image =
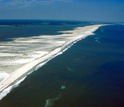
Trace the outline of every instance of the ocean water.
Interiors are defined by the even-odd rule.
[[[78,42],[65,52],[50,61],[42,67],[28,76],[18,87],[14,89],[4,98],[0,102],[0,107],[124,107],[124,78],[123,80],[124,74],[124,25],[116,25],[112,24],[114,25],[109,25],[101,27],[96,31],[95,30],[94,35],[88,37]],[[0,29],[1,35],[7,35],[5,36],[0,36],[0,40],[5,42],[6,41],[10,41],[16,37],[27,37],[35,35],[44,34],[51,34],[51,36],[55,36],[61,30],[67,30],[72,29],[78,26],[84,26],[92,23],[71,23],[64,22],[60,22],[49,24],[45,22],[44,24],[34,24],[29,25],[29,22],[25,27],[24,24],[18,24],[14,26],[10,24],[6,26],[1,25]],[[35,31],[32,29],[36,29]]]
[[[0,41],[9,41],[14,39],[12,38],[25,37],[29,37],[43,35],[53,35],[62,34],[57,31],[68,30],[69,30],[73,29],[78,26],[83,26],[89,24],[85,22],[86,23],[75,22],[69,21],[71,22],[65,21],[50,21],[34,20],[0,20]]]

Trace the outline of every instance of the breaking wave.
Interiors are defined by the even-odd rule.
[[[8,93],[10,93],[11,90],[16,87],[19,86],[20,83],[25,80],[26,76],[25,77],[18,81],[13,85],[10,86],[0,93],[0,100],[5,97]]]

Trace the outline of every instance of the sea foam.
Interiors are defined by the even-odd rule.
[[[20,85],[19,84],[23,81],[25,81],[23,80],[27,77],[25,75],[25,77],[18,81],[13,85],[11,85],[3,91],[0,93],[0,100],[5,97],[8,93],[10,93],[11,90],[16,87]]]

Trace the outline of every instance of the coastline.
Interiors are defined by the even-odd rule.
[[[0,82],[0,93],[1,93],[12,84],[20,78],[24,78],[32,69],[34,70],[40,63],[41,65],[40,67],[50,60],[63,52],[73,45],[73,44],[82,39],[90,35],[100,27],[104,25],[90,25],[92,26],[87,26],[78,28],[73,31],[72,30],[72,34],[65,34],[69,32],[66,31],[64,35],[63,33],[61,36],[62,37],[66,38],[62,45],[58,46],[48,53],[43,55],[40,55],[42,56],[36,59],[31,62],[28,63],[24,65],[20,68],[11,73],[8,78],[5,79]]]

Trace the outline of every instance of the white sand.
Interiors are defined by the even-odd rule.
[[[9,74],[4,72],[0,72],[0,81],[1,81],[9,77]]]
[[[59,43],[56,47],[55,43],[54,46],[51,46],[51,44],[48,44],[49,48],[50,47],[52,48],[46,49],[44,53],[42,51],[44,50],[40,51],[39,50],[38,57],[35,58],[35,60],[32,60],[23,65],[22,67],[17,69],[13,72],[11,72],[8,78],[6,78],[0,82],[0,92],[4,91],[8,86],[9,88],[9,85],[13,83],[18,79],[21,77],[23,78],[24,76],[28,74],[28,73],[31,69],[36,67],[37,65],[38,67],[38,64],[42,63],[48,60],[52,57],[52,58],[62,51],[64,51],[66,46],[66,48],[70,45],[83,38],[87,37],[87,35],[90,35],[101,26],[103,25],[90,25],[92,26],[81,27],[69,32],[73,33],[71,34],[66,34],[67,31],[63,34],[59,36],[58,37],[60,41],[57,43]],[[34,40],[29,41],[31,40],[29,40],[28,42],[37,42],[37,39],[36,41]],[[47,36],[42,37],[42,39],[47,38]],[[48,41],[50,37],[51,39],[52,37],[53,36],[49,36]],[[61,38],[64,38],[64,42],[63,39],[61,42]],[[40,53],[40,52],[41,52],[41,56]],[[3,55],[2,53],[1,56]],[[10,55],[12,54],[7,54]]]

